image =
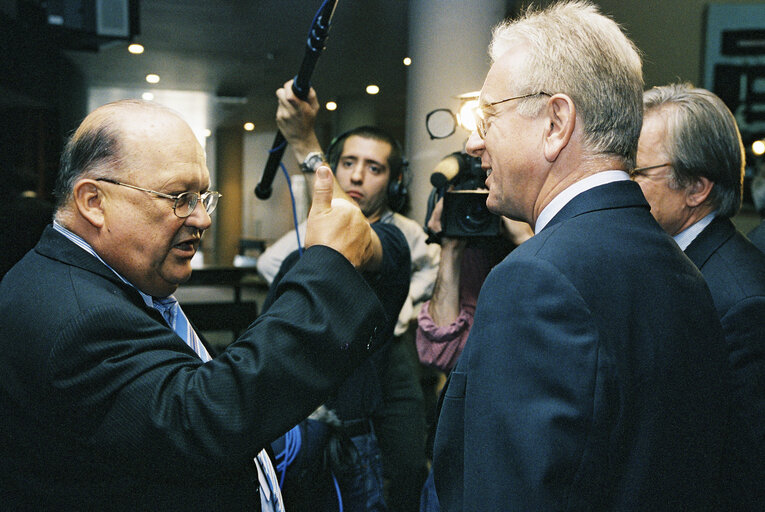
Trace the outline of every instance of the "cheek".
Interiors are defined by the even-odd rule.
[[[350,182],[349,175],[350,177],[350,172],[346,170],[338,169],[335,173],[335,178],[340,186],[345,190]]]

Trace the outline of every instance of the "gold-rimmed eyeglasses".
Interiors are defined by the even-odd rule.
[[[533,93],[512,97],[482,105],[472,111],[475,118],[476,130],[481,139],[485,139],[487,131],[486,118],[486,114],[485,110],[491,107],[510,101],[543,95],[548,96],[552,96],[551,94],[544,91]]]
[[[642,167],[631,169],[628,174],[632,180],[638,177],[647,177],[645,171],[659,168],[667,166],[670,167],[672,166],[672,163],[668,162],[667,163],[657,164],[649,166]]]
[[[200,201],[208,214],[212,213],[216,207],[219,199],[222,195],[216,191],[208,191],[201,194],[194,192],[186,192],[176,195],[172,195],[141,187],[106,178],[97,178],[96,180],[130,188],[152,194],[158,197],[168,199],[173,201],[173,210],[176,216],[180,218],[185,218],[191,215]]]

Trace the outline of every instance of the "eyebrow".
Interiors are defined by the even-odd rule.
[[[373,159],[363,158],[362,160],[366,163],[370,163],[378,165],[387,168],[388,166],[387,164],[379,162],[379,161]],[[341,161],[346,159],[359,160],[359,157],[358,157],[354,155],[344,155],[340,157]]]

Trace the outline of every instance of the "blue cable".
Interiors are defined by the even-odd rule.
[[[295,459],[300,451],[302,443],[302,438],[299,425],[294,427],[285,434],[285,445],[284,450],[275,456],[276,462],[277,462],[276,469],[281,472],[280,480],[279,482],[280,488],[283,488],[287,468]]]
[[[335,488],[338,499],[339,512],[343,512],[343,503],[341,493],[338,482],[333,472],[331,474]]]
[[[291,200],[293,216],[293,225],[294,225],[296,234],[299,256],[302,256],[303,250],[298,229],[298,224],[296,210],[296,203],[290,177],[283,163],[280,162],[280,167],[286,179]],[[287,144],[286,139],[282,144],[269,150],[269,153],[280,151]]]
[[[289,173],[287,172],[286,168],[283,163],[280,163],[280,167],[282,171],[285,176],[290,194],[292,208],[293,218],[293,222],[295,229],[299,254],[302,258],[303,248],[301,243],[299,231],[298,226],[298,222],[296,210],[296,203]]]

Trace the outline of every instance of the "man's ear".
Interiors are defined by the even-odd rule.
[[[560,153],[568,144],[574,131],[576,120],[576,109],[572,99],[565,94],[555,94],[549,99],[546,109],[549,125],[546,127],[544,148],[545,158],[550,162],[556,161]]]
[[[698,177],[691,185],[686,188],[686,204],[690,207],[697,207],[706,201],[710,194],[715,183],[704,177]]]
[[[104,192],[96,181],[89,179],[82,179],[75,184],[73,192],[74,200],[74,205],[79,214],[96,228],[101,228],[104,224]]]

